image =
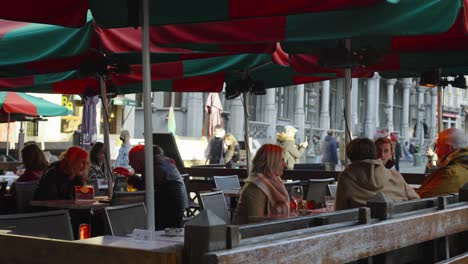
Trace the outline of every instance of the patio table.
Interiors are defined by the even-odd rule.
[[[182,257],[182,253],[184,245],[183,240],[182,242],[178,241],[159,240],[143,241],[135,241],[132,237],[110,236],[106,235],[87,239],[74,241],[74,243],[109,246],[119,248],[127,248],[138,249],[147,251],[160,252],[175,253],[178,257]]]
[[[32,200],[31,202],[30,200],[30,205],[38,207],[43,207],[63,209],[85,210],[89,210],[94,209],[92,210],[101,209],[110,206],[110,204],[108,203],[103,203],[96,201],[84,201],[64,200]]]

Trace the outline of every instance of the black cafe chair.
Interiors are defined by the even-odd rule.
[[[23,213],[32,211],[32,207],[30,205],[30,201],[33,200],[35,191],[38,187],[39,183],[38,181],[33,181],[35,182],[15,182],[15,195],[16,211],[19,213]]]
[[[23,235],[58,239],[69,240],[73,240],[73,232],[69,214],[67,210],[58,210],[54,211],[50,211],[35,213],[14,214],[6,215],[0,215],[0,229],[9,231],[9,234]]]
[[[241,188],[240,183],[238,176],[239,175],[227,175],[225,176],[213,176],[214,183],[217,190],[240,189]]]
[[[225,201],[223,192],[221,191],[217,191],[213,192],[199,193],[200,200],[202,209],[204,210],[207,209],[211,210],[211,211],[228,224],[230,223],[229,216],[229,212]]]
[[[126,236],[131,235],[134,229],[146,229],[147,213],[144,203],[134,203],[125,205],[113,206],[104,208],[106,219],[106,224],[109,234],[115,236]]]
[[[311,200],[315,201],[315,203],[322,207],[324,207],[325,201],[325,196],[328,195],[328,185],[335,181],[335,179],[333,178],[327,178],[325,179],[309,179],[306,196],[306,200],[310,201]]]

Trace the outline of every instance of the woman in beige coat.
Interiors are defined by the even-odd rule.
[[[374,142],[366,138],[359,138],[353,140],[347,145],[346,150],[347,157],[353,162],[339,175],[335,204],[335,210],[341,210],[360,207],[366,205],[367,201],[374,197],[378,192],[382,192],[396,202],[406,201],[419,198],[413,188],[407,184],[402,176],[396,171],[390,170],[385,167],[381,159],[376,159],[376,148]]]
[[[283,156],[283,150],[280,146],[269,144],[264,144],[257,152],[252,161],[252,170],[250,175],[246,180],[240,194],[240,199],[235,212],[233,222],[235,224],[245,224],[257,221],[269,217],[289,217],[289,196],[284,184],[280,178],[286,165]]]

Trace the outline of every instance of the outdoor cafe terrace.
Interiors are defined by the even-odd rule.
[[[258,223],[238,226],[230,224],[231,211],[247,173],[245,169],[200,167],[184,168],[183,177],[191,199],[185,218],[185,228],[156,232],[146,230],[145,191],[127,192],[125,185],[119,185],[110,200],[107,196],[96,197],[90,202],[66,201],[31,201],[23,207],[21,213],[0,216],[0,247],[9,249],[9,253],[1,257],[3,263],[51,263],[67,262],[78,263],[85,259],[93,259],[97,264],[112,261],[120,263],[287,263],[343,263],[347,262],[398,263],[464,263],[468,257],[467,237],[468,233],[468,184],[458,194],[398,203],[381,194],[369,201],[366,207],[339,211],[330,210],[318,202],[325,195],[333,195],[335,182],[339,172],[328,172],[321,170],[285,170],[283,178],[287,186],[302,185],[306,192],[304,200],[318,200],[312,206],[304,204],[301,210],[286,219],[258,219]],[[79,239],[82,234],[70,223],[77,218],[89,228],[90,239]],[[425,174],[408,173],[403,175],[407,182],[414,185],[422,184]],[[27,254],[21,253],[24,247],[31,249]],[[53,258],[48,252],[54,251]]]

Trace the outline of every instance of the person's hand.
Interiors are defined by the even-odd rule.
[[[434,155],[434,151],[430,148],[428,148],[426,152],[426,155],[430,157],[432,157]]]
[[[301,142],[300,147],[307,148],[308,146],[308,142],[306,141],[302,143]]]

